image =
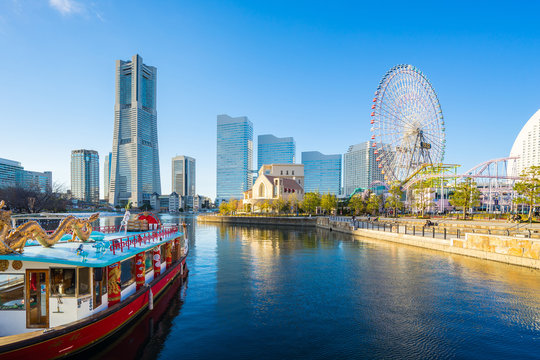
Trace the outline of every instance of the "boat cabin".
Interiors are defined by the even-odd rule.
[[[65,325],[100,312],[124,300],[149,283],[187,253],[187,247],[176,226],[164,226],[156,230],[123,234],[118,233],[104,234],[102,240],[86,242],[60,242],[51,247],[43,247],[39,245],[25,246],[23,254],[0,255],[0,336],[5,336]]]

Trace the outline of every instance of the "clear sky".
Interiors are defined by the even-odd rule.
[[[247,116],[254,124],[254,136],[269,133],[279,136],[292,136],[296,139],[298,161],[301,151],[317,150],[327,154],[345,153],[349,145],[368,140],[372,96],[382,76],[395,64],[409,63],[421,69],[430,80],[438,95],[446,121],[447,146],[445,162],[462,164],[462,171],[486,160],[507,155],[521,127],[540,106],[540,28],[538,24],[539,3],[532,1],[423,2],[405,1],[319,1],[267,0],[222,1],[2,0],[0,4],[0,62],[2,73],[0,84],[0,157],[20,161],[27,170],[53,171],[53,181],[70,186],[70,150],[81,148],[99,150],[101,166],[105,155],[111,150],[114,115],[114,68],[116,59],[128,60],[137,52],[146,63],[158,68],[158,135],[163,194],[170,193],[170,158],[178,154],[195,157],[197,161],[197,193],[215,197],[216,157],[216,115]]]

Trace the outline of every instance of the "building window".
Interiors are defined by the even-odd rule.
[[[261,183],[259,187],[259,197],[261,198],[265,197],[265,187],[263,183]]]
[[[286,174],[287,175],[289,175],[289,171],[287,169]]]
[[[78,277],[79,275],[78,282],[78,295],[80,296],[82,295],[86,295],[90,294],[90,288],[91,290],[90,281],[90,269],[88,268],[79,268],[78,271]]]
[[[121,289],[124,289],[135,281],[135,258],[133,257],[128,259],[121,262]]]
[[[283,175],[283,170],[281,170],[281,175]]]
[[[51,271],[51,295],[70,296],[75,296],[76,280],[75,269],[71,269],[53,268]]]
[[[2,274],[0,277],[0,284],[2,284],[2,287],[0,287],[0,310],[24,310],[24,274]]]
[[[292,170],[292,175],[294,175],[294,170]]]

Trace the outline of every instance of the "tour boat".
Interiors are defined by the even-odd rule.
[[[113,335],[121,336],[118,331],[144,312],[153,310],[154,299],[163,294],[176,279],[184,279],[187,274],[186,259],[188,248],[185,225],[182,232],[174,225],[162,225],[156,217],[146,213],[139,215],[147,224],[150,219],[149,230],[134,231],[125,225],[123,233],[114,227],[100,228],[98,232],[93,231],[89,220],[82,223],[77,219],[66,219],[53,234],[42,235],[35,223],[7,229],[5,212],[0,201],[0,336],[0,359],[58,358],[79,352]],[[23,245],[28,241],[37,240],[41,245]],[[70,230],[73,234],[71,240],[65,239],[66,234]],[[20,235],[28,236],[20,246]],[[60,227],[64,235],[64,241],[60,237]]]

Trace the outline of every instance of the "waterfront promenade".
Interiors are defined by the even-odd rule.
[[[433,250],[456,254],[521,266],[540,269],[540,243],[539,236],[540,226],[533,224],[515,224],[499,222],[492,224],[488,221],[478,222],[448,221],[444,223],[436,222],[436,226],[426,226],[426,220],[380,218],[376,221],[370,221],[366,218],[334,217],[285,217],[243,216],[199,216],[196,221],[222,224],[291,226],[316,227],[350,234],[356,238],[369,238],[386,241]]]

